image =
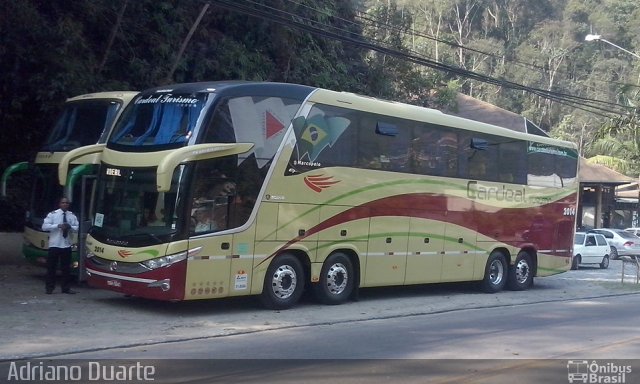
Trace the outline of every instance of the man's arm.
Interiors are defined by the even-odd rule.
[[[50,212],[45,218],[43,222],[42,229],[44,231],[50,231],[56,228],[58,228],[58,225],[53,224],[53,212]]]

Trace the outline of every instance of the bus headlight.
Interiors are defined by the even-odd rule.
[[[161,257],[145,261],[140,264],[144,264],[143,265],[151,270],[159,268],[166,267],[172,264],[185,260],[188,252],[182,252],[172,255],[168,255]]]

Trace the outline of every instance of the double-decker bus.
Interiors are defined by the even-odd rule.
[[[358,288],[476,280],[484,291],[496,292],[506,287],[518,291],[531,287],[534,278],[569,270],[577,199],[577,152],[574,144],[447,115],[435,110],[301,85],[259,82],[209,82],[165,86],[144,91],[124,111],[106,145],[86,149],[102,156],[97,185],[95,215],[86,243],[88,284],[133,296],[162,300],[207,299],[257,294],[266,307],[282,309],[293,306],[307,288],[324,304],[338,304],[356,296]],[[61,163],[60,181],[67,179]]]
[[[73,163],[66,192],[58,182],[58,165],[63,156],[78,147],[106,142],[107,137],[117,118],[122,112],[124,108],[138,92],[120,91],[117,92],[103,92],[81,95],[67,99],[61,112],[50,131],[46,141],[37,153],[33,161],[16,163],[7,168],[2,175],[2,194],[6,197],[8,184],[12,176],[19,172],[27,172],[31,185],[29,208],[26,212],[24,232],[23,255],[30,263],[45,265],[48,246],[48,233],[41,230],[43,220],[50,211],[57,208],[57,202],[64,192],[70,200],[75,196],[80,196],[81,180],[82,175],[94,175],[98,168],[97,156],[93,156],[77,158]],[[74,266],[77,266],[77,253],[74,246]],[[77,211],[82,208],[75,203],[73,208]],[[74,236],[74,242],[78,240]]]

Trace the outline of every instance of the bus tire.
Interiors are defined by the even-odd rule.
[[[283,254],[276,257],[272,262],[267,270],[265,277],[262,294],[260,296],[260,301],[266,308],[278,310],[291,308],[298,302],[303,293],[305,283],[304,270],[299,259],[290,254]]]
[[[332,305],[340,304],[348,300],[352,293],[355,285],[355,276],[353,266],[349,257],[342,253],[334,253],[326,259],[322,267],[319,282],[313,285],[313,289],[316,299],[323,304]]]
[[[524,251],[520,251],[517,256],[515,262],[509,269],[507,284],[507,288],[511,290],[518,291],[529,289],[533,283],[533,266],[531,257],[529,253]]]
[[[481,283],[481,290],[487,293],[495,293],[500,291],[504,288],[507,278],[507,271],[508,271],[506,259],[503,253],[499,251],[495,251],[490,254],[486,264],[484,278]]]

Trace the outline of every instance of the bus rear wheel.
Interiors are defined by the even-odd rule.
[[[313,285],[313,288],[316,299],[323,304],[334,305],[340,304],[347,301],[353,291],[355,283],[354,278],[353,266],[350,259],[345,255],[341,253],[336,253],[329,256],[324,263],[321,272],[319,282]]]
[[[517,256],[514,265],[510,267],[508,275],[507,287],[511,290],[518,291],[525,290],[531,287],[533,283],[533,272],[531,256],[526,251],[521,251]]]
[[[265,276],[263,291],[260,297],[262,304],[269,309],[288,309],[295,305],[299,300],[304,290],[305,281],[304,276],[304,271],[301,263],[298,258],[290,254],[283,254],[275,258],[269,267]]]
[[[503,253],[499,251],[495,251],[490,254],[486,264],[484,278],[481,283],[481,290],[488,293],[495,293],[501,291],[505,285],[507,277],[507,265],[505,257]]]

